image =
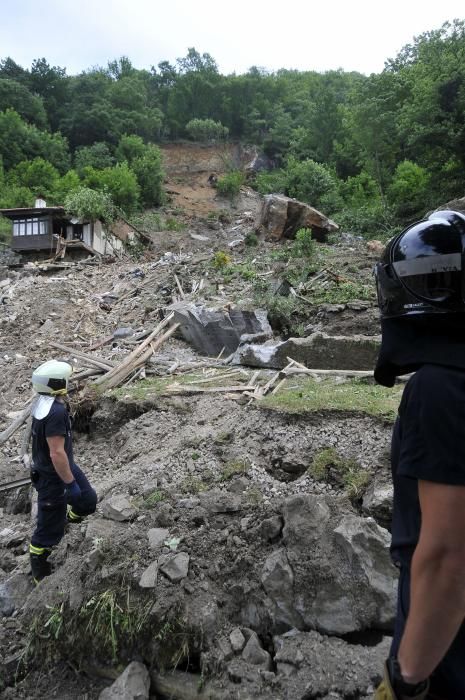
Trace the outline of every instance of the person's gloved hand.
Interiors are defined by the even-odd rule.
[[[405,682],[402,678],[397,660],[389,657],[384,666],[383,680],[376,690],[374,696],[373,700],[426,700],[429,689],[429,680],[416,685],[412,685]]]
[[[73,481],[65,485],[65,492],[67,501],[71,506],[77,503],[81,497],[81,490],[75,479]]]

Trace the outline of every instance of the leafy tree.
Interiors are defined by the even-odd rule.
[[[68,195],[65,200],[64,205],[66,211],[73,215],[82,219],[86,219],[95,220],[99,219],[105,222],[110,223],[117,218],[117,211],[110,195],[106,190],[99,191],[85,187],[81,187]]]
[[[107,167],[111,167],[114,163],[114,159],[111,153],[109,146],[104,142],[97,142],[89,146],[84,146],[76,149],[74,161],[77,172],[81,174],[83,173],[85,167],[89,166],[98,169],[102,169]]]
[[[394,207],[397,213],[401,218],[412,216],[416,214],[423,214],[428,205],[428,200],[430,176],[425,169],[416,164],[406,160],[399,164],[396,169],[394,176],[387,193],[389,203]]]
[[[134,160],[143,156],[146,150],[146,146],[142,138],[134,134],[130,135],[125,134],[120,138],[116,152],[116,157],[118,162],[126,161],[130,166]]]
[[[138,184],[140,188],[140,196],[143,205],[147,207],[158,206],[163,203],[164,198],[163,185],[164,174],[162,167],[162,159],[160,149],[154,145],[148,145],[145,149],[144,154],[136,158],[132,161],[131,168],[137,179]]]
[[[216,122],[212,119],[191,119],[186,125],[186,130],[193,140],[202,142],[223,140],[227,138],[229,130],[220,123],[222,122]]]
[[[42,99],[29,91],[26,86],[12,79],[4,79],[0,78],[0,112],[8,109],[12,109],[18,113],[24,120],[35,125],[41,129],[47,128],[47,117]]]
[[[291,157],[288,162],[286,170],[286,194],[297,199],[307,203],[316,208],[328,209],[331,211],[337,210],[340,203],[339,199],[337,181],[336,179],[327,167],[310,159],[298,162],[295,158]]]
[[[67,196],[82,187],[82,183],[78,173],[74,170],[69,170],[64,176],[60,178],[55,188],[55,202],[58,204],[63,204]]]
[[[42,158],[36,158],[31,161],[22,161],[9,172],[8,177],[9,183],[17,186],[24,187],[33,192],[35,196],[42,194],[47,198],[53,197],[59,181],[59,172],[52,164]]]
[[[140,189],[136,176],[126,163],[120,163],[113,167],[101,170],[97,170],[89,167],[85,168],[84,185],[88,187],[103,191],[107,191],[110,195],[115,205],[120,208],[128,214],[136,211],[139,205]]]
[[[14,110],[7,110],[0,113],[0,151],[2,155],[5,169],[8,170],[15,165],[24,160],[41,157],[48,161],[62,173],[66,172],[70,164],[70,160],[67,141],[60,133],[51,134],[40,130],[35,127],[24,122]]]
[[[61,116],[64,112],[66,103],[68,99],[68,81],[66,77],[66,72],[64,68],[49,65],[45,58],[41,58],[33,61],[29,77],[28,84],[29,89],[38,95],[43,99],[50,123],[53,130],[57,130]]]

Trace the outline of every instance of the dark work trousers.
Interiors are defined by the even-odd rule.
[[[36,528],[31,539],[31,545],[42,547],[51,547],[57,545],[63,537],[66,523],[67,504],[64,483],[56,473],[48,473],[40,472],[38,480],[33,484],[38,493],[38,511]],[[76,515],[84,516],[94,513],[96,509],[97,499],[96,492],[91,486],[85,475],[77,465],[73,465],[71,470],[75,479],[81,490],[81,498],[73,506],[73,511]]]
[[[431,694],[427,696],[433,700],[454,700],[465,699],[465,624],[462,624],[456,637],[446,655],[436,669],[431,678]],[[403,566],[400,571],[398,591],[397,612],[394,634],[391,649],[391,655],[397,656],[398,651],[410,605],[410,571],[407,567]]]

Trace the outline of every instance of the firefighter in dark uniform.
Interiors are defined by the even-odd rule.
[[[375,693],[375,700],[403,700],[407,698],[449,700],[465,700],[465,291],[465,215],[448,210],[435,212],[425,220],[411,226],[388,244],[383,259],[375,268],[382,329],[382,344],[375,372],[377,383],[392,387],[397,376],[414,372],[404,390],[393,434],[391,456],[394,498],[391,554],[400,572],[396,623],[390,656],[386,663],[383,681]]]
[[[74,461],[70,417],[65,399],[68,380],[73,368],[67,363],[52,360],[43,364],[34,371],[32,377],[33,387],[38,394],[32,409],[32,466],[31,479],[38,493],[38,507],[37,524],[30,543],[30,559],[32,574],[36,584],[51,573],[51,564],[48,559],[53,547],[59,543],[64,534],[66,522],[79,523],[86,516],[96,511],[97,495],[84,474]]]

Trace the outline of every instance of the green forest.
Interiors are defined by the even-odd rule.
[[[456,20],[417,37],[394,58],[386,59],[384,71],[369,76],[340,70],[325,72],[282,70],[273,73],[253,66],[246,74],[221,75],[213,57],[192,48],[173,65],[165,60],[147,69],[136,69],[127,57],[118,58],[104,67],[93,67],[77,75],[67,75],[66,68],[50,65],[45,58],[35,59],[29,69],[17,64],[11,56],[0,60],[0,208],[31,206],[38,192],[51,204],[64,204],[75,212],[91,211],[109,219],[114,206],[130,216],[143,209],[164,204],[162,159],[159,144],[180,140],[211,142],[227,140],[257,145],[269,156],[275,168],[257,176],[253,185],[261,192],[281,192],[311,204],[336,220],[343,229],[370,236],[383,237],[450,199],[464,196],[465,138],[465,22]]]

